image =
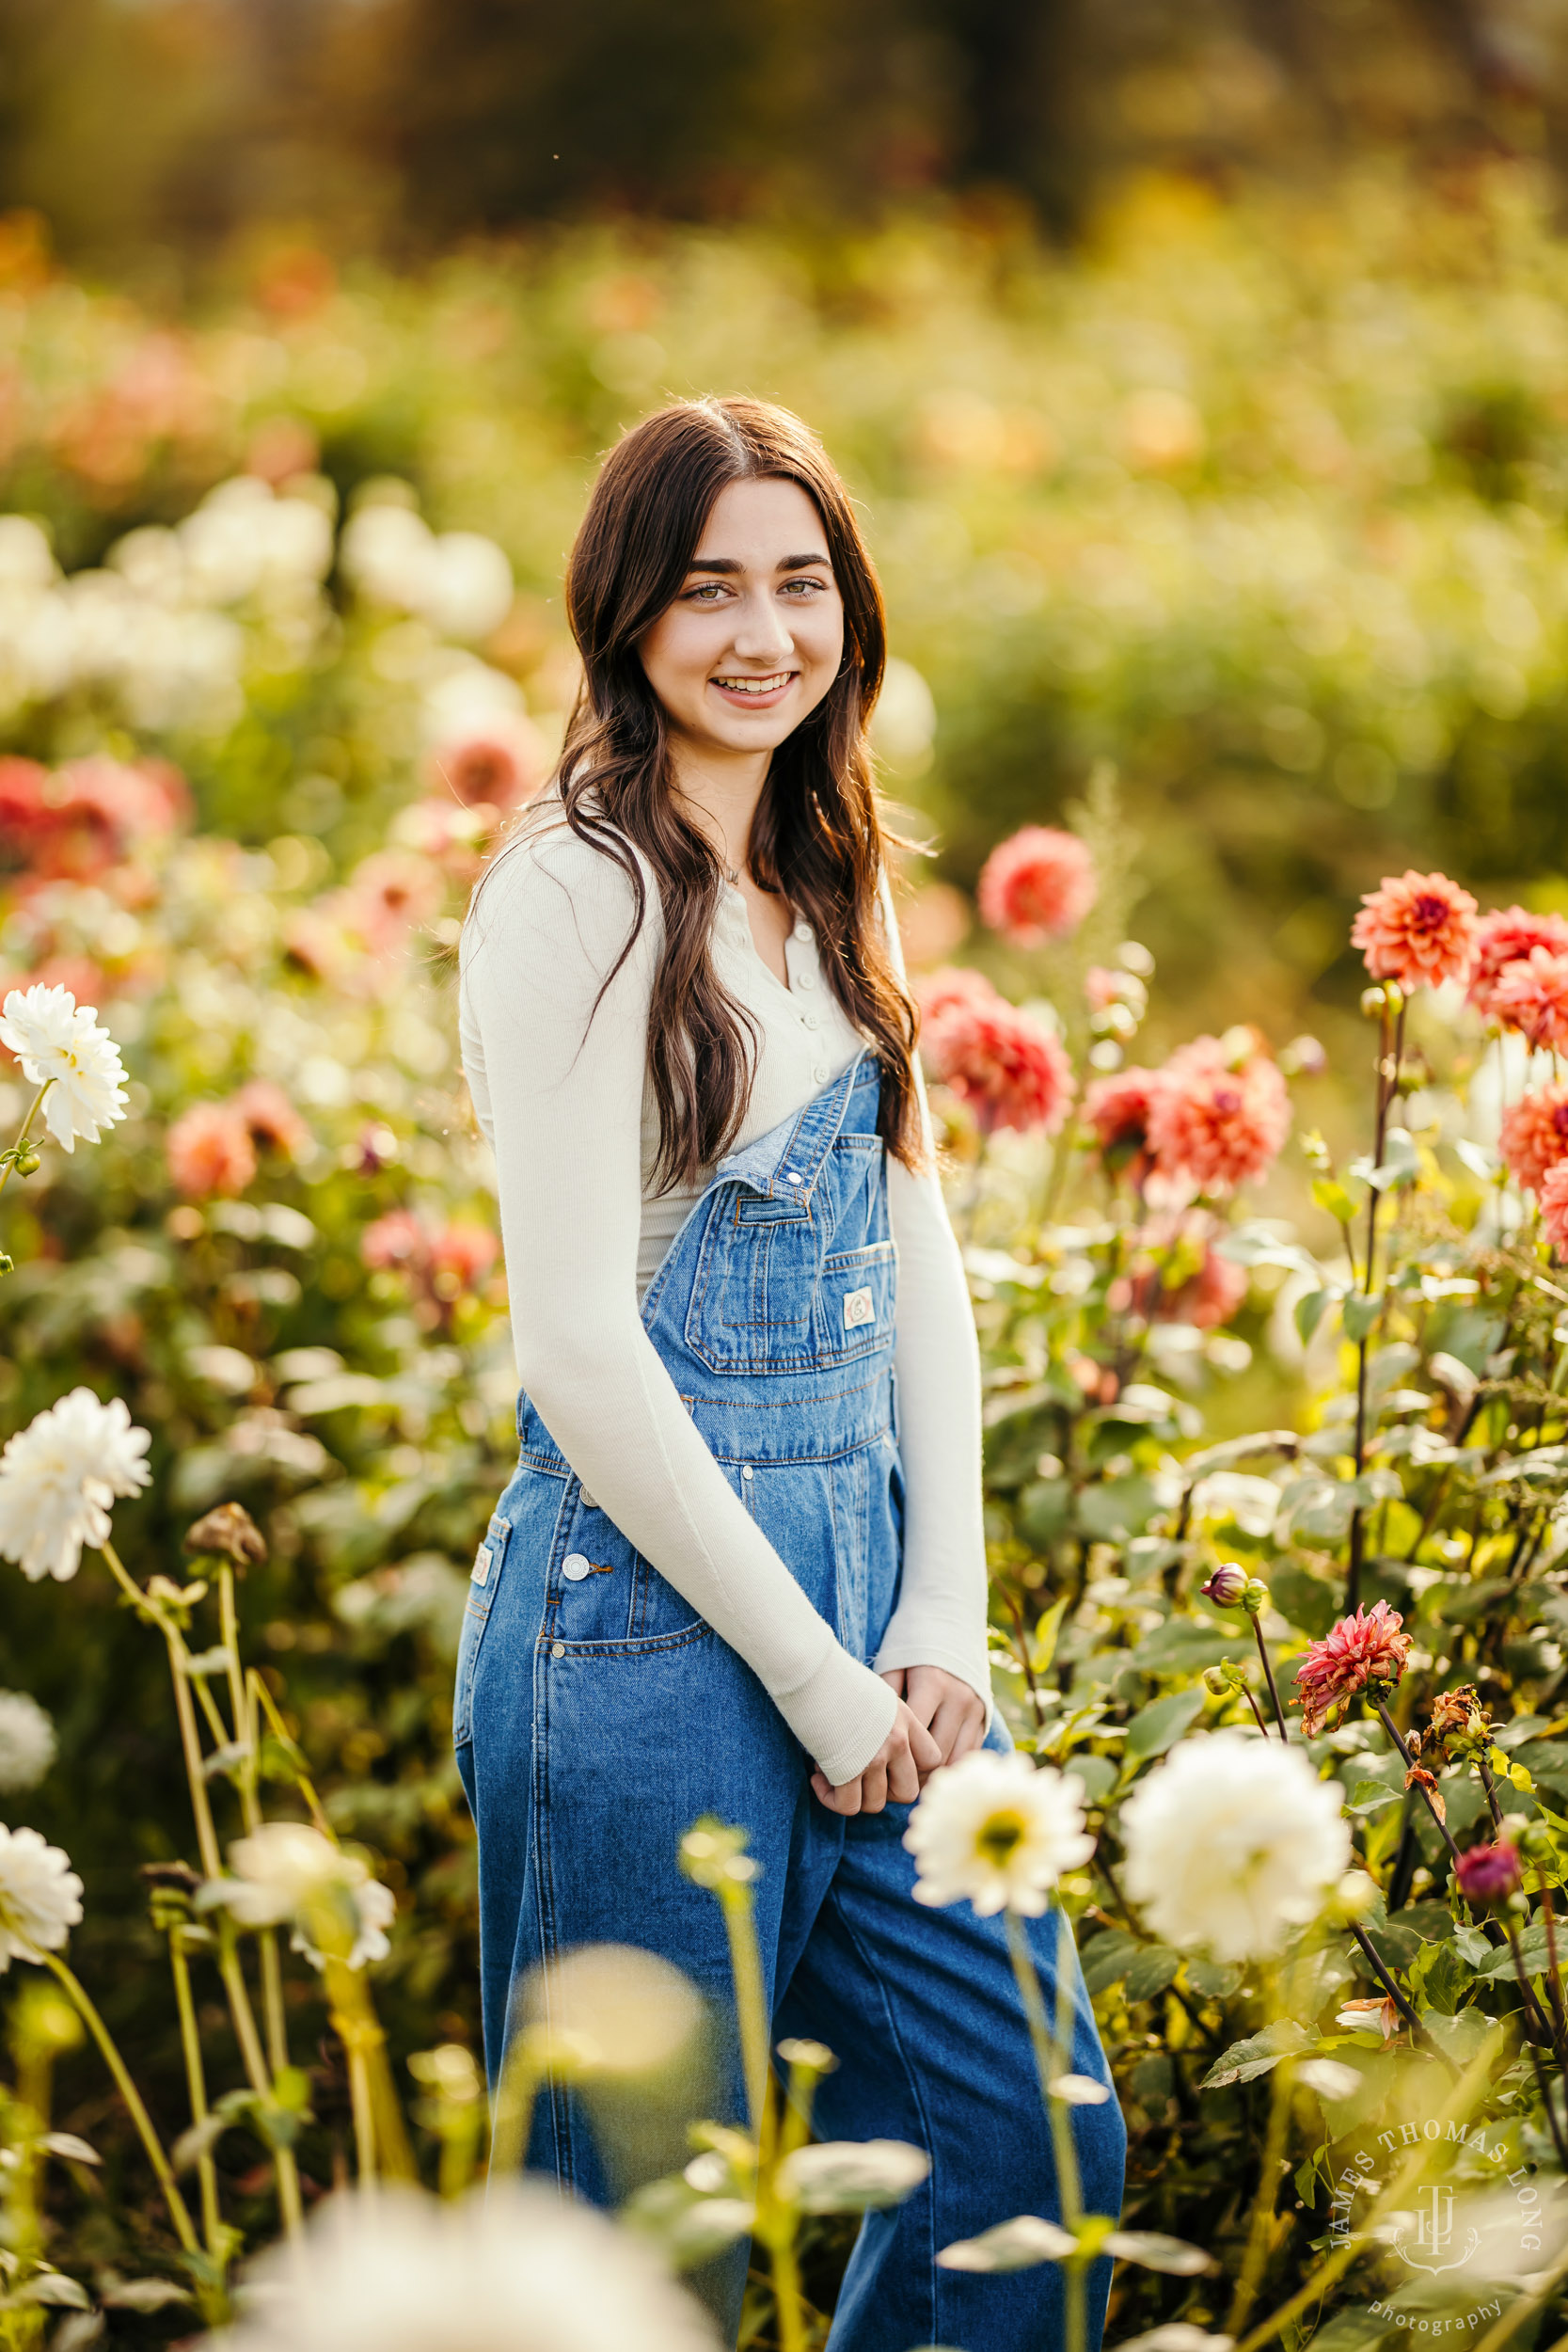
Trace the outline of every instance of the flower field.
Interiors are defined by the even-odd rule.
[[[582,231],[397,283],[279,248],[244,298],[177,323],[54,276],[20,230],[0,251],[0,1438],[1,2338],[14,2347],[192,2340],[228,2324],[241,2266],[354,2177],[384,2184],[376,2211],[329,2204],[245,2316],[238,2344],[434,2345],[447,2296],[470,2296],[476,2341],[582,2345],[705,2341],[700,2309],[673,2285],[752,2240],[748,2343],[816,2344],[857,2216],[917,2185],[921,2151],[809,2143],[809,2097],[832,2053],[768,2041],[748,2003],[749,1864],[737,1825],[701,1823],[671,1860],[722,1903],[735,1947],[749,2115],[728,2126],[670,2108],[673,2054],[705,2030],[682,1985],[587,1964],[526,2030],[488,2118],[479,2078],[473,1848],[450,1749],[450,1684],[470,1561],[514,1459],[514,1371],[489,1173],[456,1065],[451,949],[486,841],[546,772],[573,684],[558,604],[561,560],[597,449],[662,390],[748,382],[810,413],[863,494],[900,656],[877,731],[891,792],[938,832],[940,864],[904,876],[926,1058],[985,1353],[995,1680],[1020,1758],[933,1782],[910,1832],[928,1898],[1071,1924],[1131,2135],[1125,2212],[1074,2208],[1070,2115],[1101,2087],[1069,2072],[1035,1987],[1038,2078],[1017,2085],[1059,2154],[1062,2216],[1011,2215],[939,2257],[958,2272],[1064,2265],[1069,2328],[1088,2263],[1116,2257],[1109,2345],[1350,2351],[1413,2331],[1553,2345],[1568,2252],[1560,1890],[1568,1844],[1568,849],[1561,787],[1564,251],[1513,173],[1434,199],[1370,180],[1294,215],[1148,188],[1077,264],[958,221],[825,254],[693,233],[640,243]],[[482,2217],[465,2196],[492,2133],[505,2172],[549,2078],[579,2085],[634,2185],[622,2221],[546,2233],[526,2181]]]

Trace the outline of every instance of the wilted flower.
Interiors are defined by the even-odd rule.
[[[1547,1169],[1538,1191],[1544,1231],[1560,1256],[1568,1261],[1568,1160]]]
[[[191,1525],[184,1537],[183,1549],[192,1554],[209,1553],[226,1557],[243,1571],[246,1566],[262,1565],[269,1555],[265,1538],[245,1507],[230,1501],[214,1507]]]
[[[236,2328],[203,2340],[212,2352],[715,2352],[717,2338],[703,2312],[635,2237],[578,2200],[563,2201],[552,2187],[502,2180],[462,2201],[441,2201],[392,2184],[381,2184],[373,2201],[345,2192],[319,2207],[302,2238],[271,2249],[249,2272],[257,2287],[253,2314]]]
[[[1363,951],[1367,968],[1375,979],[1392,979],[1407,990],[1468,977],[1479,933],[1475,898],[1444,876],[1408,871],[1402,878],[1385,878],[1378,891],[1364,894],[1362,909],[1353,925],[1352,945]]]
[[[1466,1901],[1481,1908],[1501,1901],[1517,1890],[1523,1878],[1518,1848],[1511,1841],[1500,1838],[1495,1842],[1475,1844],[1460,1855],[1454,1868],[1455,1883]]]
[[[1308,1738],[1316,1735],[1330,1713],[1364,1689],[1376,1692],[1390,1688],[1400,1680],[1411,1647],[1412,1637],[1401,1630],[1403,1616],[1380,1598],[1369,1612],[1364,1605],[1337,1623],[1327,1637],[1310,1644],[1297,1674],[1297,1693],[1303,1711],[1303,1729]]]
[[[216,1195],[236,1196],[245,1191],[256,1176],[258,1164],[249,1126],[233,1103],[194,1103],[174,1121],[165,1139],[166,1157],[174,1184],[186,1198],[200,1199]]]
[[[1481,915],[1477,930],[1474,961],[1467,999],[1487,1018],[1498,1015],[1494,994],[1499,978],[1512,964],[1528,957],[1539,946],[1554,957],[1568,953],[1568,920],[1556,914],[1535,914],[1517,906]]]
[[[1073,931],[1093,905],[1099,889],[1089,850],[1076,835],[1055,828],[1026,826],[993,850],[982,868],[977,886],[977,901],[983,921],[1020,946],[1029,947]]]
[[[1230,1729],[1191,1736],[1135,1786],[1121,1813],[1128,1892],[1160,1937],[1181,1947],[1205,1947],[1222,1961],[1266,1957],[1281,1948],[1288,1929],[1316,1917],[1351,1860],[1351,1833],[1341,1815],[1339,1785],[1320,1781],[1303,1749]]]
[[[241,1924],[255,1927],[293,1922],[293,1946],[319,1968],[325,1964],[325,1924],[333,1928],[331,1957],[355,1969],[385,1957],[389,1947],[385,1931],[396,1915],[393,1893],[371,1877],[365,1864],[306,1823],[268,1821],[230,1848],[230,1859],[237,1878],[220,1882],[221,1899]]]
[[[1151,1164],[1148,1147],[1148,1130],[1159,1073],[1136,1065],[1092,1082],[1084,1096],[1084,1115],[1094,1131],[1101,1163],[1113,1175],[1126,1172],[1134,1185],[1142,1183]]]
[[[1039,1021],[1011,1005],[977,974],[942,972],[934,975],[923,993],[922,1054],[932,1079],[949,1087],[971,1105],[982,1128],[1054,1133],[1065,1120],[1074,1089],[1070,1062],[1058,1038]]]
[[[1255,1047],[1238,1054],[1229,1050],[1229,1041],[1203,1036],[1175,1053],[1162,1070],[1150,1101],[1148,1145],[1162,1174],[1187,1181],[1210,1195],[1223,1195],[1262,1176],[1277,1155],[1290,1130],[1290,1104],[1283,1077],[1268,1054]]]
[[[101,1130],[125,1118],[124,1069],[114,1039],[97,1023],[95,1007],[78,1005],[68,988],[35,986],[8,993],[0,1018],[0,1041],[19,1057],[25,1078],[34,1086],[49,1085],[41,1104],[47,1130],[69,1153],[78,1137],[96,1143]]]
[[[44,1777],[55,1760],[57,1744],[52,1718],[29,1694],[0,1690],[0,1792],[12,1793],[33,1788]]]
[[[1505,1027],[1520,1031],[1533,1049],[1560,1053],[1568,1051],[1568,953],[1554,954],[1542,947],[1534,947],[1527,957],[1505,965],[1492,992],[1493,1012]]]
[[[1451,1740],[1462,1746],[1486,1741],[1490,1735],[1490,1717],[1474,1685],[1463,1685],[1438,1694],[1433,1704],[1427,1736],[1428,1744],[1444,1749]]]
[[[1359,1997],[1342,2002],[1335,2019],[1336,2026],[1346,2031],[1379,2031],[1386,2042],[1398,2030],[1402,2022],[1397,2004],[1386,1994],[1381,1996]]]
[[[1512,1175],[1522,1185],[1538,1192],[1548,1169],[1568,1155],[1568,1086],[1553,1085],[1523,1097],[1502,1116],[1499,1132],[1499,1152]]]
[[[1083,1780],[1013,1752],[1000,1755],[982,1747],[932,1772],[913,1810],[902,1842],[917,1860],[916,1901],[934,1906],[968,1899],[978,1915],[990,1915],[1006,1907],[1029,1916],[1041,1915],[1059,1876],[1090,1857],[1095,1840],[1084,1831]]]
[[[81,1921],[83,1883],[71,1869],[66,1852],[48,1844],[38,1831],[25,1827],[13,1831],[0,1824],[0,1974],[8,1968],[12,1959],[37,1961],[40,1953],[64,1947],[70,1929]]]
[[[105,1405],[88,1388],[80,1385],[9,1438],[0,1457],[0,1556],[14,1561],[33,1581],[47,1574],[63,1582],[77,1574],[83,1544],[102,1545],[110,1534],[109,1506],[117,1497],[132,1496],[150,1483],[151,1472],[144,1457],[150,1441],[148,1431],[132,1424],[126,1404],[117,1397]]]

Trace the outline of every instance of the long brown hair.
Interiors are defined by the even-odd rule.
[[[551,790],[575,834],[625,869],[636,898],[633,926],[605,988],[630,951],[646,916],[646,885],[637,851],[652,869],[662,907],[663,945],[649,1004],[648,1059],[660,1127],[656,1179],[663,1187],[690,1184],[730,1146],[743,1120],[756,1071],[755,1027],[720,983],[708,945],[725,878],[719,853],[672,789],[665,717],[638,655],[639,640],[680,593],[716,499],[730,484],[771,477],[795,482],[816,505],[845,611],[845,660],[827,696],[775,751],[752,822],[747,863],[759,887],[781,892],[813,925],[826,981],[852,1024],[864,1035],[881,1069],[879,1129],[891,1152],[912,1166],[921,1151],[912,1067],[916,1009],[894,970],[876,913],[885,841],[864,729],[885,671],[885,617],[880,589],[844,485],[817,437],[788,410],[748,398],[679,402],[629,430],[605,460],[569,558],[565,607],[585,673]]]

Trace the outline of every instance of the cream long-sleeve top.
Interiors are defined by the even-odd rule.
[[[648,867],[646,914],[633,948],[599,998],[635,920],[632,885],[615,862],[546,816],[502,850],[464,927],[459,961],[459,1043],[475,1115],[494,1155],[518,1378],[568,1464],[626,1539],[752,1668],[798,1738],[832,1785],[854,1778],[880,1746],[895,1717],[895,1694],[880,1674],[923,1663],[948,1669],[990,1702],[980,1475],[980,1388],[977,1346],[963,1271],[928,1144],[924,1173],[886,1162],[897,1274],[895,1362],[905,1484],[905,1553],[899,1600],[872,1670],[844,1649],[708,1453],[640,1317],[641,1293],[703,1187],[657,1195],[650,1181],[658,1137],[645,1050],[651,988],[663,940],[658,894]],[[825,983],[810,926],[797,920],[785,944],[786,987],[757,952],[742,894],[729,886],[715,922],[711,951],[721,983],[754,1021],[760,1048],[738,1147],[796,1112],[847,1067],[863,1042]],[[884,885],[883,918],[901,971],[895,922]]]

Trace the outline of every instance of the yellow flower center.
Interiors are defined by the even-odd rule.
[[[988,1817],[977,1833],[976,1844],[979,1853],[998,1870],[1006,1867],[1027,1835],[1027,1821],[1019,1811],[1000,1811]]]

